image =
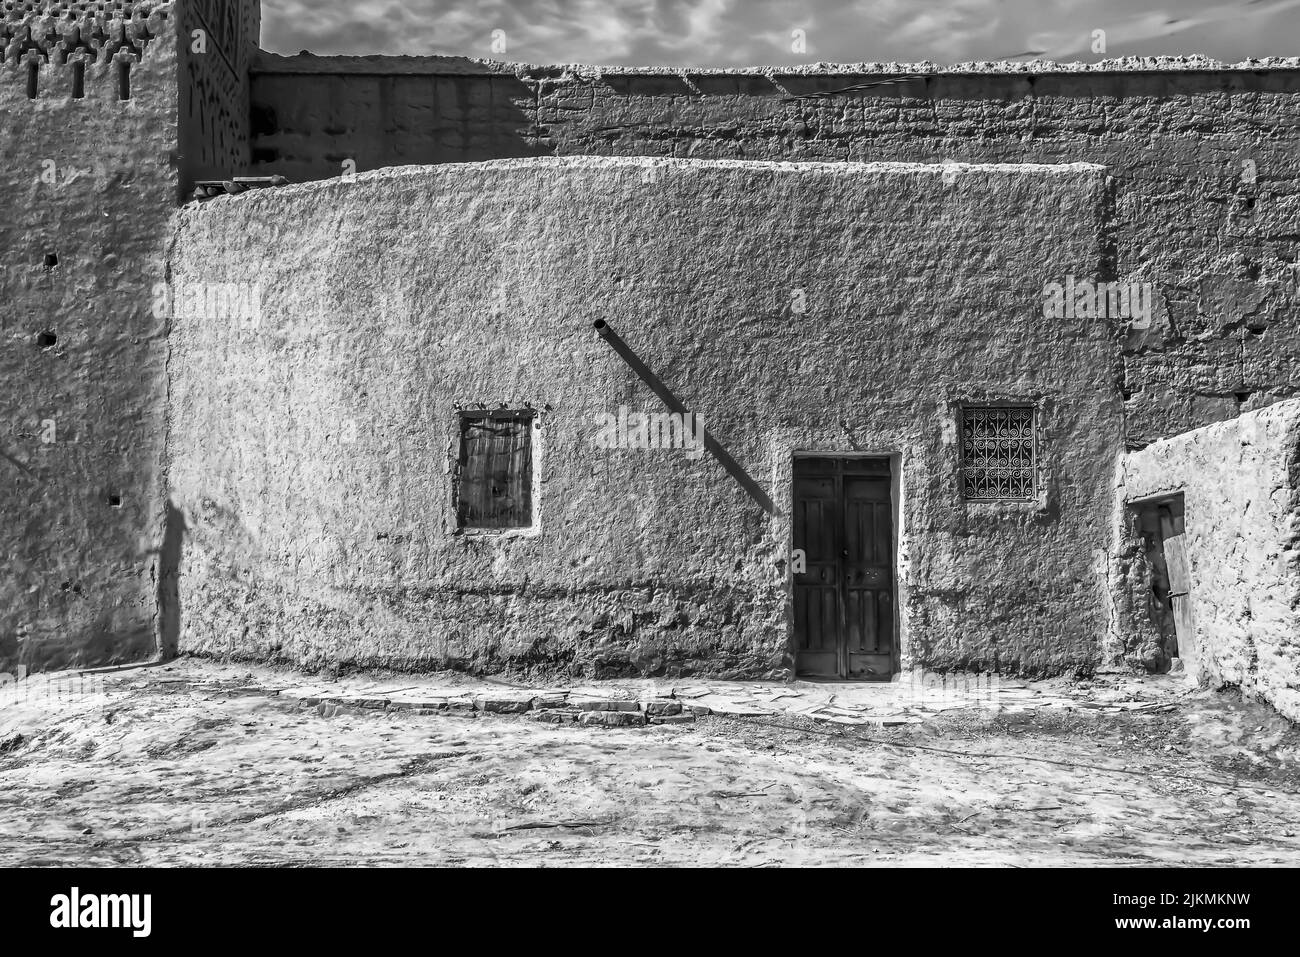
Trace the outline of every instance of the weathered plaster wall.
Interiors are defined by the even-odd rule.
[[[759,674],[786,664],[790,461],[795,450],[900,452],[903,466],[906,661],[1052,672],[1093,666],[1109,606],[1098,562],[1109,546],[1114,464],[1122,446],[1113,331],[1105,321],[1042,319],[1042,276],[1098,269],[1111,193],[1099,167],[958,167],[550,158],[395,169],[339,181],[256,192],[185,208],[171,266],[176,282],[262,282],[261,323],[178,318],[173,339],[169,456],[172,493],[184,515],[181,646],[184,651],[377,665],[532,666],[591,674],[680,671]],[[538,533],[496,537],[455,535],[451,503],[457,404],[530,403],[540,410]],[[607,318],[782,507],[770,519],[710,457],[690,462],[680,451],[604,451],[593,446],[596,413],[660,408],[655,398],[591,329],[593,319]],[[1014,506],[964,503],[958,494],[955,402],[1015,398],[1040,404],[1042,497]]]
[[[1125,457],[1121,486],[1126,501],[1175,492],[1184,493],[1186,541],[1191,568],[1191,590],[1199,670],[1204,681],[1237,685],[1266,699],[1294,720],[1300,720],[1300,494],[1300,400],[1291,400],[1168,440]]]
[[[1155,282],[1162,302],[1151,328],[1133,332],[1125,343],[1123,374],[1128,438],[1137,446],[1300,393],[1300,326],[1295,319],[1300,246],[1300,72],[1295,61],[1211,70],[1181,59],[1072,68],[1053,64],[966,65],[947,68],[886,64],[735,71],[692,71],[530,67],[451,59],[298,57],[268,60],[268,74],[253,77],[255,160],[263,172],[284,172],[296,181],[338,175],[341,157],[358,156],[361,168],[548,153],[819,161],[1093,162],[1107,166],[1122,198],[1113,224],[1113,269]]]
[[[107,4],[104,17],[66,20],[67,4],[42,3],[35,14],[16,9],[4,13],[0,89],[0,244],[5,259],[0,275],[0,655],[0,670],[111,663],[153,654],[157,556],[149,552],[158,536],[162,494],[159,460],[162,449],[164,324],[151,313],[153,283],[161,281],[176,193],[176,57],[171,4]],[[131,99],[119,101],[114,60],[131,60]],[[84,98],[73,99],[70,58],[86,58]],[[38,62],[37,98],[27,98],[27,62]]]

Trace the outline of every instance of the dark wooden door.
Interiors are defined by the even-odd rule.
[[[801,460],[795,460],[793,529],[794,549],[803,551],[805,571],[794,575],[794,614],[798,656],[797,669],[800,673],[827,676],[840,676],[840,635],[842,612],[839,551],[840,503],[838,497],[838,477],[833,475],[799,475]]]
[[[793,611],[798,674],[813,676],[886,680],[894,671],[896,653],[894,567],[890,462],[885,458],[797,458],[794,463],[793,548],[803,551],[804,571],[794,570]]]

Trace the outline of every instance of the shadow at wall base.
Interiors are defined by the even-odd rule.
[[[156,641],[152,628],[141,627],[125,631],[114,632],[97,630],[88,636],[77,635],[56,640],[22,641],[14,637],[0,638],[0,673],[12,674],[24,667],[29,674],[45,672],[108,667],[149,662],[157,657]]]

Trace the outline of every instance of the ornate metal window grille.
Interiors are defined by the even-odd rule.
[[[985,501],[1027,500],[1035,498],[1035,456],[1034,411],[1032,406],[981,406],[962,408],[962,435],[961,470],[964,497],[968,500]]]

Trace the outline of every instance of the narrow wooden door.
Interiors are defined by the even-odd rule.
[[[793,535],[796,554],[801,550],[804,570],[794,574],[794,614],[797,643],[797,672],[827,677],[840,675],[840,630],[841,618],[839,544],[840,504],[838,498],[838,484],[835,475],[800,474],[800,460],[795,461]]]
[[[812,676],[885,680],[893,673],[896,655],[894,557],[890,463],[886,458],[809,457],[794,460],[793,547],[802,556],[804,569],[793,574],[793,614],[798,674]]]
[[[1194,625],[1191,604],[1191,578],[1186,546],[1183,504],[1180,496],[1176,501],[1160,507],[1159,514],[1162,549],[1169,580],[1169,595],[1173,616],[1179,657],[1186,671],[1195,673],[1197,669]]]
[[[843,526],[842,571],[845,614],[846,672],[849,677],[886,678],[892,674],[894,616],[892,524],[890,478],[887,473],[882,476],[844,475],[843,480]]]

